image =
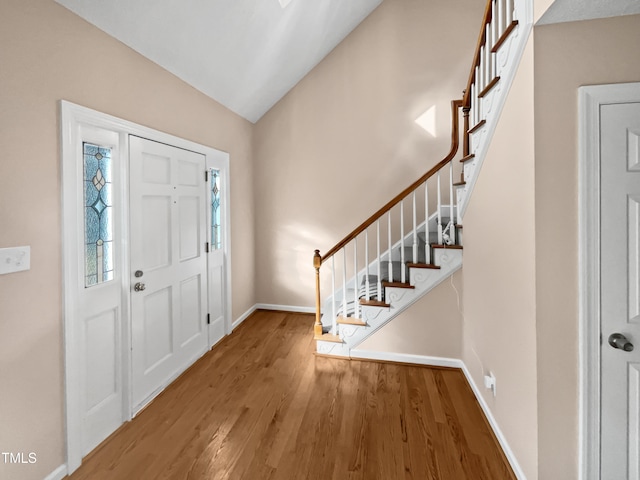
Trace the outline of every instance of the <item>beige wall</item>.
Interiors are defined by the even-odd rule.
[[[533,42],[530,38],[520,65],[464,217],[464,243],[463,284],[464,290],[463,359],[485,399],[527,478],[537,479],[536,339],[534,182]],[[483,375],[491,371],[496,377],[497,394],[495,399],[490,391],[483,388]]]
[[[0,478],[23,479],[41,479],[65,461],[63,441],[63,361],[61,299],[61,239],[59,131],[58,112],[60,98],[229,152],[231,156],[233,264],[233,319],[255,304],[254,292],[252,160],[251,153],[252,125],[52,1],[46,0],[1,0],[0,12],[0,247],[31,245],[31,271],[0,276],[0,451],[37,452],[37,464],[10,468],[0,461]]]
[[[376,10],[270,111],[256,125],[254,137],[256,220],[257,299],[263,303],[305,306],[314,306],[313,250],[325,252],[380,207],[445,156],[450,144],[450,101],[462,97],[482,16],[483,2],[467,0],[425,2],[421,0],[385,0]],[[418,116],[435,104],[437,111],[437,137],[433,138],[413,122]]]
[[[640,15],[536,27],[535,31],[536,195],[537,347],[538,353],[539,465],[540,479],[577,479],[578,431],[578,222],[578,197],[577,88],[584,85],[640,81],[640,63],[637,58],[640,41]]]

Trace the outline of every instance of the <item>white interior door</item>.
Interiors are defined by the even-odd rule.
[[[130,169],[131,301],[133,409],[135,413],[208,349],[207,316],[207,265],[205,248],[207,239],[207,192],[205,186],[205,155],[137,137],[130,136]]]
[[[601,268],[601,463],[601,478],[640,480],[640,103],[602,105],[600,110],[601,154]]]

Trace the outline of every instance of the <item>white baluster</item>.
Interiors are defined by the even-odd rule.
[[[354,318],[359,318],[359,293],[358,270],[358,247],[357,236],[354,242],[354,270],[355,274],[354,287],[354,312],[353,314]]]
[[[342,315],[345,319],[347,316],[347,301],[346,278],[347,263],[346,258],[346,248],[344,247],[342,248],[343,258],[343,294],[342,311]]]
[[[369,274],[370,276],[369,267],[369,255],[368,234],[368,230],[365,230],[365,271],[365,298],[367,301],[370,300],[370,283]],[[379,257],[378,260],[379,262]]]
[[[505,0],[497,0],[497,6],[498,28],[498,38],[500,38],[504,32],[505,26],[505,17],[504,8]]]
[[[417,222],[416,199],[416,194],[415,189],[412,196],[413,232],[413,258],[412,263],[418,263],[418,247],[417,226]]]
[[[471,83],[471,127],[473,128],[477,123],[477,100],[476,96],[477,90],[475,83]]]
[[[393,282],[392,259],[392,245],[391,240],[392,242],[391,223],[391,210],[389,210],[388,215],[388,281]]]
[[[443,244],[443,237],[441,213],[441,189],[440,174],[440,170],[437,173],[437,226],[438,240],[438,244]]]
[[[498,22],[496,8],[496,0],[493,0],[492,11],[491,31],[490,40],[490,50],[492,50],[496,43],[499,37],[498,32]],[[497,53],[493,52],[491,54],[491,61],[492,69],[491,74],[492,78],[497,78]]]
[[[401,242],[400,241],[401,257],[401,283],[405,283],[405,256],[404,233],[404,199],[400,203],[400,211],[401,215],[400,222],[400,228],[401,232],[400,236]]]
[[[492,1],[492,9],[491,32],[492,32],[491,39],[491,48],[492,50],[499,37],[498,28],[499,30],[499,21],[497,9],[497,4],[500,3],[495,0]]]
[[[431,252],[430,241],[429,236],[430,238],[429,215],[429,204],[428,183],[429,182],[425,181],[425,249],[426,263],[429,264],[431,263]]]
[[[514,4],[513,0],[506,0],[505,14],[506,20],[506,27],[510,26],[513,20],[514,8]]]
[[[380,240],[380,221],[378,218],[377,223],[377,263],[378,267],[377,272],[378,273],[377,278],[377,300],[382,301],[381,267]]]
[[[454,184],[453,169],[453,161],[451,161],[449,165],[450,181],[450,193],[449,191],[450,197],[449,201],[450,205],[449,207],[450,213],[450,225],[449,236],[452,243],[455,244],[455,229],[454,225],[455,221],[454,214],[454,204],[453,195],[454,189],[453,182]]]
[[[336,300],[335,295],[336,297],[335,280],[335,254],[332,258],[332,331],[334,335],[338,335],[337,327],[336,306]]]
[[[485,61],[486,65],[485,70],[485,77],[486,85],[488,85],[493,79],[491,75],[493,70],[493,67],[491,63],[492,56],[491,56],[490,33],[490,25],[487,24],[485,28],[485,54],[486,56]]]

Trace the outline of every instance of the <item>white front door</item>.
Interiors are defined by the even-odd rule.
[[[207,191],[205,187],[205,155],[137,137],[130,136],[130,170],[131,302],[133,411],[137,412],[168,384],[208,349],[207,311],[207,261],[205,252],[207,239]]]
[[[601,466],[600,478],[640,480],[640,103],[602,105],[600,110],[601,232],[600,270],[601,282]]]

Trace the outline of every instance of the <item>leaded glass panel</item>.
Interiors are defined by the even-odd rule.
[[[88,143],[83,143],[84,173],[84,192],[85,250],[84,254],[85,264],[85,288],[112,280],[114,276],[113,247],[113,214],[112,191],[112,155],[111,148],[95,145]]]
[[[221,201],[220,178],[220,170],[211,169],[211,225],[212,230],[211,234],[212,244],[212,248],[217,250],[222,248],[221,216]]]

